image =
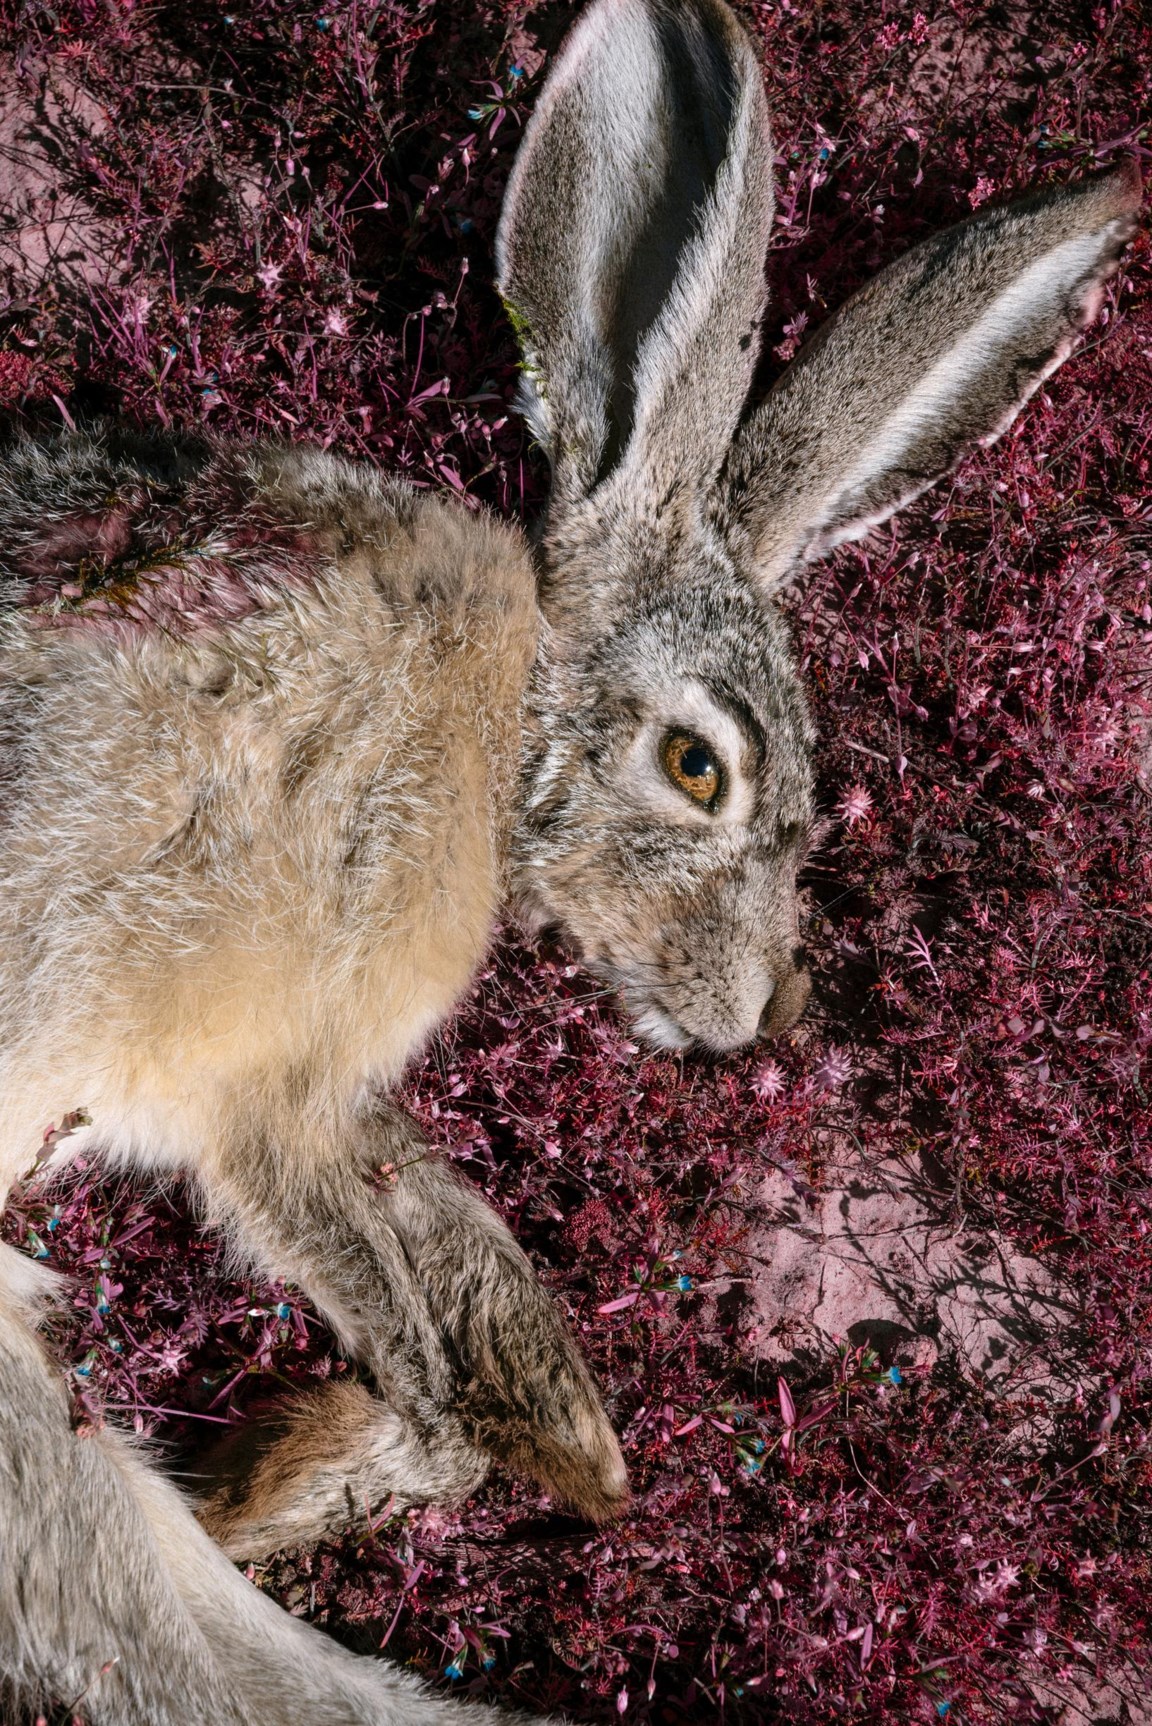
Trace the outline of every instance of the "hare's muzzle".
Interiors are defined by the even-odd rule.
[[[598,966],[602,975],[611,976],[636,1035],[658,1048],[726,1054],[788,1031],[801,1016],[810,994],[811,981],[801,946],[793,945],[773,961],[753,960],[742,947],[734,945],[725,956],[727,964],[715,959],[710,967],[666,947],[657,962],[633,967]]]

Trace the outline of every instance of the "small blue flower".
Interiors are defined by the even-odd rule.
[[[105,1300],[97,1303],[97,1314],[104,1315],[110,1311],[110,1307],[107,1301]]]
[[[942,1719],[946,1717],[950,1711],[951,1707],[951,1703],[945,1700],[937,1702],[936,1707],[937,1715]]]
[[[112,1350],[117,1353],[122,1352],[123,1345],[121,1341],[117,1339],[112,1339],[109,1345]]]
[[[462,1677],[463,1673],[463,1669],[457,1660],[453,1660],[445,1669],[445,1675],[450,1679],[454,1681]]]
[[[234,15],[226,14],[223,21],[227,25],[234,25],[236,21]]]
[[[829,158],[830,152],[827,147],[820,149],[819,155],[819,159],[822,163]]]
[[[84,1378],[90,1377],[91,1367],[86,1364],[82,1364],[75,1369],[77,1376]]]
[[[484,110],[476,107],[468,109],[468,118],[476,122],[482,120],[485,116]]]
[[[320,17],[316,19],[316,28],[323,32],[327,31],[330,26],[330,22],[328,18],[324,17]]]
[[[47,1225],[48,1232],[53,1232],[58,1228],[60,1221],[60,1217],[53,1217],[48,1220]]]
[[[763,1453],[765,1449],[765,1445],[762,1439],[757,1438],[753,1443],[752,1448],[755,1454],[759,1455]]]
[[[177,346],[173,344],[169,344],[167,352],[170,358],[175,359],[178,355],[178,350]]]
[[[470,218],[458,218],[458,229],[461,234],[467,234],[472,232],[474,224]]]
[[[759,1459],[746,1459],[743,1466],[746,1473],[752,1476],[758,1473],[761,1469],[763,1465]]]
[[[894,1365],[889,1369],[887,1376],[893,1385],[898,1386],[904,1382],[903,1377],[898,1366]]]
[[[275,1310],[277,1317],[282,1320],[286,1320],[290,1318],[291,1314],[291,1308],[289,1304],[285,1302],[281,1302],[277,1306]]]
[[[520,80],[524,75],[524,68],[519,65],[513,65],[509,67],[509,76],[514,80]]]
[[[694,1286],[693,1279],[686,1275],[681,1275],[677,1281],[677,1288],[682,1292],[689,1292]]]
[[[496,1665],[495,1657],[491,1655],[486,1655],[481,1663],[483,1671],[489,1671]]]

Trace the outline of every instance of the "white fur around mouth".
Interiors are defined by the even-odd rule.
[[[631,1015],[632,1028],[637,1035],[656,1047],[669,1050],[683,1050],[688,1048],[693,1040],[673,1018],[654,1002],[649,1001]]]

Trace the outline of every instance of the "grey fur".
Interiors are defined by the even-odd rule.
[[[596,1518],[620,1510],[628,1492],[618,1445],[581,1356],[505,1226],[383,1097],[474,976],[502,898],[533,924],[557,923],[653,1042],[726,1050],[792,1025],[807,996],[794,887],[811,817],[812,727],[773,590],[796,564],[881,518],[1007,422],[1091,314],[1139,203],[1131,171],[983,215],[907,254],[831,321],[760,406],[748,409],[770,208],[770,134],[750,45],[720,0],[595,0],[553,66],[510,182],[498,248],[501,284],[525,343],[527,411],[553,462],[554,489],[534,561],[517,532],[318,452],[149,439],[110,429],[13,447],[0,467],[0,1194],[40,1169],[46,1128],[68,1121],[47,1170],[94,1142],[114,1166],[188,1170],[239,1254],[303,1287],[374,1382],[318,1392],[221,1457],[199,1512],[229,1554],[246,1557],[325,1532],[363,1502],[464,1496],[499,1457]],[[170,1726],[189,1718],[291,1725],[444,1720],[459,1713],[387,1668],[356,1661],[262,1601],[207,1539],[176,1494],[110,1434],[78,1435],[28,1316],[28,1270],[9,1252],[1,1264],[0,1658],[12,1705],[83,1693],[95,1726]],[[678,737],[696,766],[674,783],[669,753]],[[99,1565],[99,1588],[77,1586],[80,1551]]]

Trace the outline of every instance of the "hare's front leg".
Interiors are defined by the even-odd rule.
[[[431,1153],[414,1124],[397,1111],[390,1111],[378,1123],[398,1170],[391,1213],[458,1370],[457,1403],[463,1422],[475,1441],[515,1470],[535,1478],[560,1499],[597,1521],[619,1513],[627,1502],[628,1490],[622,1455],[587,1366],[527,1258],[501,1220],[472,1186]]]
[[[277,1423],[258,1432],[249,1454],[238,1448],[202,1509],[204,1522],[233,1555],[250,1557],[336,1529],[369,1504],[391,1500],[394,1507],[463,1497],[478,1485],[494,1455],[594,1520],[616,1514],[628,1500],[621,1453],[588,1370],[526,1258],[500,1220],[471,1187],[434,1157],[414,1122],[385,1104],[342,1135],[241,1133],[218,1158],[206,1182],[213,1205],[264,1268],[298,1282],[325,1315],[349,1351],[375,1377],[379,1400],[357,1385],[332,1385],[285,1410]]]

